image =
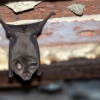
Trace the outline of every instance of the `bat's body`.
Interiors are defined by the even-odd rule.
[[[9,77],[12,77],[13,76],[13,72],[14,72],[18,75],[24,80],[30,80],[33,74],[37,71],[37,75],[41,75],[41,74],[40,57],[38,44],[37,39],[37,35],[41,32],[43,27],[46,22],[51,16],[52,15],[56,13],[53,12],[51,13],[41,22],[25,25],[15,25],[5,24],[0,18],[0,21],[6,31],[7,35],[10,36],[10,40],[9,53]]]

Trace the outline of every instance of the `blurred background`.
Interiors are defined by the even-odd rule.
[[[75,81],[66,81],[68,82],[64,81],[57,82],[47,85],[43,86],[43,85],[38,86],[40,87],[31,87],[30,89],[22,88],[12,88],[0,89],[0,100],[35,100],[33,99],[38,100],[48,100],[46,99],[51,100],[100,100],[100,80],[79,80]]]

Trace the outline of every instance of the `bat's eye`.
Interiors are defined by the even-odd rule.
[[[17,62],[16,65],[17,69],[21,70],[22,68],[22,64],[19,62]]]
[[[22,65],[19,63],[18,62],[17,67],[19,70],[22,69]]]
[[[29,65],[29,69],[34,69],[36,67],[37,63],[32,63]]]

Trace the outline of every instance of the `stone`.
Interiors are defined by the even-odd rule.
[[[17,13],[20,12],[34,8],[35,6],[41,2],[42,1],[21,1],[23,2],[19,1],[21,2],[11,2],[5,5],[10,8],[15,12]]]
[[[77,15],[82,15],[84,10],[85,5],[79,4],[73,4],[67,7],[67,8],[71,10],[71,11]]]

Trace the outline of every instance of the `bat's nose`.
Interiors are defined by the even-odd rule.
[[[23,75],[24,80],[29,80],[31,78],[31,74],[27,71],[28,72],[24,72]]]

